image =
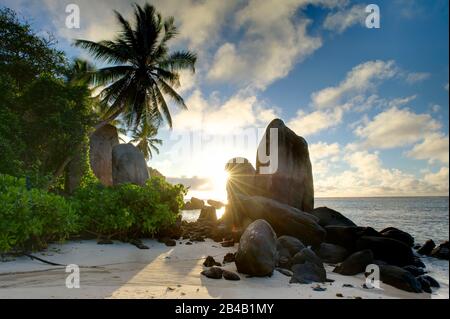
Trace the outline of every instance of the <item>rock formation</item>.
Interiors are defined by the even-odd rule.
[[[93,133],[90,139],[90,163],[93,172],[103,185],[108,186],[113,186],[112,167],[112,151],[115,146],[119,144],[118,132],[115,126],[107,124]]]
[[[112,168],[113,184],[118,185],[126,183],[131,183],[137,185],[144,185],[149,178],[146,161],[143,154],[136,147],[131,144],[120,144],[115,146],[114,147],[112,153]]]

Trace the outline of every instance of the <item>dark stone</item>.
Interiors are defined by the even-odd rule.
[[[228,253],[224,256],[223,260],[223,264],[235,262],[235,253]]]
[[[422,275],[418,277],[422,279],[422,280],[426,280],[429,283],[430,287],[436,288],[440,288],[440,285],[438,281],[432,277],[428,275]]]
[[[223,278],[227,280],[234,281],[239,281],[240,279],[239,275],[233,272],[225,270],[223,270]]]
[[[409,271],[413,276],[417,277],[426,273],[422,268],[419,268],[412,265],[408,265],[408,266],[401,267],[405,270]]]
[[[430,256],[440,259],[449,260],[449,242],[447,241],[443,243],[442,243],[431,251]]]
[[[336,293],[336,297],[343,298],[344,297],[342,293]]]
[[[423,246],[420,247],[417,251],[418,254],[423,255],[430,255],[432,251],[436,246],[436,245],[432,239],[430,239],[426,241]]]
[[[314,194],[313,177],[307,141],[296,134],[286,126],[283,121],[279,119],[275,119],[268,126],[258,148],[257,154],[255,184],[259,193],[259,195],[270,198],[298,209],[307,212],[311,212],[314,208]],[[274,165],[274,161],[270,162],[270,157],[277,158],[276,165]]]
[[[270,224],[263,220],[257,220],[250,225],[249,225],[241,237],[238,250],[236,254],[236,264],[238,272],[254,276],[267,276],[272,274],[276,264],[277,253],[276,246],[276,236]]]
[[[217,266],[221,267],[222,265],[220,263],[216,262],[214,258],[212,256],[208,256],[205,260],[203,264],[206,267],[212,267]]]
[[[165,245],[169,247],[177,246],[176,245],[176,241],[172,239],[166,239],[164,242]]]
[[[363,236],[357,240],[357,249],[360,250],[368,249],[372,250],[375,259],[382,260],[392,265],[401,266],[411,265],[414,261],[414,255],[411,248],[403,243],[397,240],[383,237]]]
[[[408,233],[393,227],[389,227],[385,229],[384,229],[380,232],[383,237],[394,239],[400,241],[404,243],[410,247],[414,247],[414,237]]]
[[[380,280],[384,283],[397,288],[405,291],[417,293],[421,293],[422,291],[421,285],[417,279],[408,271],[396,266],[388,265],[379,266],[380,270]]]
[[[239,200],[238,205],[240,214],[247,217],[251,220],[264,219],[272,226],[278,236],[288,235],[296,238],[306,245],[318,246],[323,240],[325,236],[325,230],[317,223],[318,219],[312,215],[301,211],[293,207],[289,206],[268,198],[256,196],[250,197],[248,196],[238,195],[236,200]]]
[[[206,206],[201,209],[200,217],[199,215],[199,221],[209,221],[214,223],[217,222],[217,217],[216,210],[214,207],[210,206]]]
[[[323,267],[323,263],[321,259],[309,248],[305,248],[300,252],[298,253],[293,257],[291,261],[292,265],[301,264],[308,262],[310,262],[320,267]]]
[[[420,258],[415,256],[414,260],[413,265],[419,268],[426,268],[426,265],[422,262]]]
[[[149,178],[146,160],[142,152],[138,148],[131,144],[120,144],[113,147],[112,154],[112,167],[113,185],[117,185],[129,183],[141,186],[143,186]]]
[[[108,239],[102,239],[98,240],[97,244],[100,245],[109,245],[113,244],[113,241]]]
[[[223,274],[223,270],[221,268],[215,267],[211,267],[201,272],[201,274],[211,279],[221,279]]]
[[[149,248],[148,246],[144,245],[142,241],[141,240],[133,239],[129,242],[133,245],[140,249],[144,250],[148,250]]]
[[[185,210],[197,210],[202,209],[205,205],[204,201],[200,199],[193,197],[192,197],[190,201],[186,203],[185,204],[183,208]]]
[[[313,215],[319,218],[319,225],[324,226],[322,227],[329,226],[357,226],[355,223],[340,213],[334,210],[327,207],[319,207],[321,208],[316,208],[310,213]]]
[[[429,281],[424,278],[420,276],[419,276],[415,279],[417,279],[421,286],[421,288],[424,292],[428,293],[432,293],[432,290]]]
[[[186,242],[185,246],[186,245],[193,245],[193,243],[191,242]]]
[[[328,243],[322,243],[319,248],[317,252],[317,254],[323,261],[327,263],[336,264],[341,262],[345,260],[349,255],[348,251],[344,248],[340,246]]]
[[[290,283],[309,284],[313,282],[326,282],[326,272],[324,268],[317,265],[308,261],[301,264],[297,264],[292,266],[292,270],[293,274]]]
[[[322,292],[326,291],[327,289],[323,287],[322,287],[319,285],[313,287],[313,291]]]
[[[342,247],[346,249],[350,253],[357,251],[356,242],[360,237],[365,236],[374,236],[376,237],[381,236],[377,231],[370,227],[339,226],[325,226],[326,233],[325,242],[337,245]]]
[[[221,243],[221,246],[226,248],[230,247],[234,247],[235,243],[234,240],[228,240],[230,241],[225,241]]]
[[[283,247],[286,250],[290,257],[294,256],[296,254],[305,248],[305,247],[301,241],[295,237],[289,236],[283,235],[285,236],[280,236],[277,240],[277,248],[279,252],[279,254]]]
[[[343,262],[332,271],[342,275],[350,276],[365,272],[367,265],[372,264],[374,260],[373,261],[374,256],[371,250],[365,250],[354,253],[350,256]]]

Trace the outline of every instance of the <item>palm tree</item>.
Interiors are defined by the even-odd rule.
[[[153,159],[153,152],[159,154],[159,150],[157,145],[162,145],[163,141],[160,139],[156,138],[158,131],[158,127],[154,125],[144,125],[140,129],[136,130],[133,136],[132,143],[137,143],[136,147],[143,153],[146,160]]]
[[[114,64],[89,73],[93,84],[103,88],[99,95],[101,99],[108,107],[102,122],[97,125],[97,129],[121,115],[125,118],[127,126],[135,130],[142,125],[142,121],[152,118],[151,114],[156,112],[160,120],[164,119],[172,129],[172,118],[165,97],[169,97],[179,106],[186,110],[185,100],[174,90],[180,85],[179,78],[179,71],[188,69],[195,73],[196,54],[186,50],[169,53],[168,42],[178,34],[173,17],[164,19],[150,3],[142,7],[136,4],[134,13],[135,19],[133,24],[128,21],[119,13],[115,11],[116,16],[122,30],[115,40],[95,42],[84,40],[76,40],[74,44],[89,51],[96,59],[108,64]]]

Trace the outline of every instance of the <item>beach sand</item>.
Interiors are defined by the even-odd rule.
[[[336,281],[332,283],[320,284],[326,291],[313,291],[314,284],[289,284],[289,278],[276,271],[271,278],[248,278],[240,273],[241,281],[232,281],[208,279],[200,274],[204,268],[202,264],[206,256],[211,255],[220,263],[226,253],[236,251],[238,247],[224,248],[211,240],[186,246],[184,241],[178,241],[176,247],[168,247],[154,240],[143,240],[150,250],[141,250],[127,243],[116,242],[112,245],[97,245],[95,241],[79,241],[52,245],[45,251],[34,255],[46,260],[64,265],[75,264],[80,267],[80,289],[66,289],[66,278],[69,274],[63,266],[53,266],[25,257],[18,257],[11,261],[0,263],[0,298],[142,298],[149,299],[156,298],[183,299],[216,298],[239,299],[296,299],[361,298],[365,299],[404,298],[424,299],[437,298],[448,298],[448,283],[441,283],[442,288],[434,291],[432,295],[424,293],[420,294],[408,293],[381,283],[381,289],[363,289],[364,275],[348,277],[332,273],[332,266],[327,266],[328,277]],[[236,271],[235,263],[224,265],[225,269]],[[343,284],[350,284],[354,287],[343,287]],[[340,293],[344,297],[336,297]]]

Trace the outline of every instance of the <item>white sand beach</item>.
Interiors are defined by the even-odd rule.
[[[363,289],[364,275],[349,277],[331,273],[332,267],[327,265],[328,278],[336,280],[332,283],[320,284],[326,291],[313,291],[314,285],[289,284],[289,278],[276,271],[271,278],[248,278],[240,273],[241,281],[216,280],[207,278],[200,274],[204,268],[202,264],[206,256],[211,255],[220,263],[226,253],[236,251],[237,245],[233,248],[224,248],[211,240],[186,246],[184,241],[179,241],[175,247],[168,247],[154,240],[143,240],[150,250],[141,250],[129,244],[116,242],[112,245],[99,245],[94,241],[80,241],[52,245],[45,251],[34,255],[52,262],[65,265],[76,264],[80,266],[80,289],[67,289],[65,283],[67,275],[63,266],[53,266],[25,257],[18,257],[14,260],[0,263],[0,298],[107,298],[182,299],[217,298],[242,299],[246,298],[265,299],[271,298],[282,299],[301,299],[305,298],[322,299],[336,298],[345,299],[361,298],[365,299],[402,298],[420,299],[439,298],[448,298],[448,283],[440,283],[442,287],[431,294],[417,294],[405,292],[383,284],[380,289]],[[235,263],[224,265],[225,269],[236,271]],[[342,287],[349,283],[352,287]]]

